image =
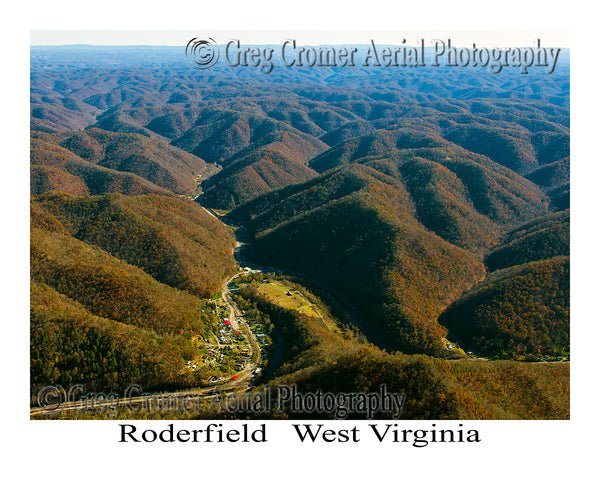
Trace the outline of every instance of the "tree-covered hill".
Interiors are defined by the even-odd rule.
[[[235,270],[233,232],[192,202],[172,196],[148,195],[129,197],[118,194],[103,196],[74,196],[56,191],[32,198],[31,207],[31,386],[82,383],[90,390],[122,389],[136,382],[151,387],[180,388],[198,384],[198,379],[183,368],[186,361],[197,357],[198,347],[192,339],[205,339],[217,320],[205,300],[219,290],[225,278]]]
[[[462,345],[488,356],[513,357],[526,354],[559,356],[568,354],[569,348],[569,303],[570,281],[569,257],[557,256],[552,258],[523,264],[496,271],[443,313],[439,320]]]
[[[568,418],[568,364],[531,365],[513,361],[446,361],[441,358],[467,358],[459,346],[492,357],[538,360],[544,355],[565,356],[569,350],[570,73],[567,54],[552,75],[523,75],[506,67],[501,74],[458,68],[276,68],[268,75],[251,68],[229,68],[224,61],[205,71],[191,68],[182,49],[163,47],[75,47],[32,47],[30,101],[32,382],[42,384],[85,382],[97,388],[118,388],[136,381],[160,388],[187,387],[196,381],[181,369],[214,319],[203,307],[236,268],[234,231],[209,213],[229,212],[223,220],[239,227],[237,239],[246,243],[237,258],[293,272],[339,299],[364,334],[387,353],[348,333],[342,335],[262,305],[274,317],[283,316],[287,349],[275,379],[298,383],[301,389],[368,390],[382,381],[409,393],[408,418]]]
[[[41,281],[32,280],[30,292],[31,301],[30,314],[30,354],[31,358],[30,379],[33,392],[36,386],[84,384],[88,392],[116,391],[121,393],[129,386],[136,383],[151,388],[179,388],[195,384],[193,377],[185,374],[183,367],[186,361],[194,357],[196,349],[188,336],[161,332],[93,314],[82,304]],[[161,298],[162,302],[168,303],[168,298]]]
[[[502,243],[486,255],[485,263],[487,267],[491,271],[529,262],[551,258],[555,256],[568,256],[570,252],[570,211],[566,210],[561,212],[545,216],[528,223],[508,232],[505,236]]]
[[[364,157],[350,153],[340,166],[327,169],[319,176],[304,183],[277,190],[249,202],[230,213],[228,218],[234,223],[244,225],[253,239],[252,257],[260,264],[275,265],[314,276],[342,294],[359,310],[367,323],[387,339],[387,346],[407,352],[440,353],[442,339],[446,333],[436,320],[443,310],[484,277],[483,253],[499,241],[501,234],[509,228],[547,212],[547,200],[535,185],[489,159],[440,142],[441,147],[423,146],[423,136],[417,136],[413,146],[404,132],[396,132],[343,142],[360,150],[360,144],[369,146],[363,153],[380,155]],[[391,156],[369,148],[376,144],[373,138],[386,139],[383,149],[392,148]],[[406,147],[398,151],[399,140]]]
[[[204,71],[191,69],[178,49],[112,48],[64,49],[35,49],[32,53],[32,130],[43,132],[63,132],[92,126],[135,139],[144,148],[132,159],[106,159],[106,166],[134,173],[177,193],[189,187],[183,171],[171,162],[159,162],[153,153],[169,144],[224,167],[224,171],[204,184],[206,206],[228,210],[270,190],[312,178],[314,168],[321,174],[327,161],[342,161],[346,141],[353,143],[352,160],[361,156],[387,154],[393,149],[448,146],[449,142],[498,162],[542,185],[550,173],[536,170],[568,157],[569,135],[569,64],[561,63],[553,75],[527,77],[507,71],[497,75],[477,75],[457,69],[430,69],[404,70],[315,68],[304,71],[277,68],[270,75],[255,75],[243,69],[233,71],[223,66]],[[57,171],[45,169],[52,184],[60,187],[71,178],[57,179]],[[47,180],[38,172],[39,184]],[[564,203],[564,196],[554,201]]]
[[[195,188],[195,176],[206,168],[205,162],[200,158],[169,145],[160,140],[148,138],[134,133],[122,134],[92,128],[83,131],[54,134],[32,133],[32,165],[65,170],[65,176],[73,175],[80,178],[79,183],[83,182],[95,194],[109,192],[106,182],[101,181],[102,175],[122,178],[129,174],[129,178],[139,179],[138,183],[144,184],[158,192],[170,191],[176,193],[189,193]],[[135,191],[122,191],[121,193],[135,194]]]
[[[211,296],[220,286],[223,279],[236,268],[232,254],[234,240],[232,231],[211,216],[193,202],[171,196],[153,195],[129,197],[118,194],[96,197],[77,197],[59,193],[48,193],[34,198],[32,202],[32,224],[37,225],[41,222],[40,218],[49,218],[59,223],[66,233],[87,244],[96,246],[130,264],[140,268],[160,282],[202,296]]]
[[[569,335],[570,279],[569,275],[570,233],[570,211],[566,210],[544,216],[520,226],[506,233],[501,243],[490,251],[485,258],[485,265],[491,273],[482,283],[477,285],[442,314],[439,320],[462,345],[487,355],[505,357],[550,355],[555,357],[566,355],[569,351]]]
[[[340,334],[327,329],[319,319],[273,305],[250,285],[241,289],[240,295],[269,317],[287,345],[287,354],[269,382],[275,392],[277,385],[296,385],[299,392],[378,392],[381,385],[385,385],[388,392],[407,394],[401,419],[569,419],[569,363],[535,364],[525,362],[468,360],[452,361],[420,355],[388,354],[346,330]],[[282,418],[315,418],[321,415],[284,412]],[[360,415],[350,413],[350,418],[365,418]],[[329,418],[328,414],[321,414],[322,418]]]

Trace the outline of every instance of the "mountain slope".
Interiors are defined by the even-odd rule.
[[[314,138],[275,120],[256,116],[219,112],[212,112],[198,119],[196,127],[188,132],[185,137],[175,140],[174,144],[222,164],[225,168],[203,185],[205,192],[203,202],[208,206],[221,209],[230,209],[255,197],[279,187],[303,181],[315,176],[315,172],[306,165],[309,159],[327,148],[326,144]]]
[[[184,373],[185,361],[193,358],[196,349],[188,336],[160,333],[153,330],[94,315],[80,303],[39,281],[32,281],[30,290],[31,304],[30,326],[31,330],[30,343],[31,366],[30,375],[32,389],[35,393],[36,386],[84,384],[87,392],[115,391],[122,392],[134,382],[148,388],[170,388],[194,385],[193,377]]]
[[[203,296],[212,296],[235,268],[233,253],[234,238],[231,231],[191,201],[163,195],[128,197],[118,194],[81,197],[55,192],[32,198],[30,243],[31,267],[31,386],[82,383],[90,391],[122,391],[136,381],[145,388],[179,389],[197,385],[201,379],[185,368],[185,361],[198,358],[198,349],[216,326],[216,319]]]
[[[98,171],[101,166],[105,172],[112,171],[125,172],[139,176],[159,187],[177,193],[188,193],[195,187],[194,176],[207,167],[202,159],[171,146],[159,140],[147,138],[136,134],[120,134],[92,128],[81,132],[70,132],[52,135],[35,133],[32,140],[37,152],[36,163],[50,162],[46,153],[50,150],[60,153],[60,150],[47,144],[53,144],[68,150],[75,156],[66,167],[76,162],[87,166],[89,171]]]
[[[231,231],[191,201],[157,195],[128,197],[117,194],[100,197],[75,197],[63,194],[49,193],[34,199],[32,208],[36,213],[35,219],[48,217],[62,226],[63,231],[88,244],[98,246],[110,254],[142,269],[160,282],[203,296],[210,296],[218,289],[226,275],[234,270],[234,260],[232,254],[234,239]]]
[[[304,181],[315,176],[315,172],[303,164],[289,159],[277,146],[270,146],[254,151],[233,163],[212,177],[203,186],[205,190],[201,201],[207,206],[220,209],[231,209],[263,194],[283,186],[289,185]]]
[[[41,194],[54,189],[73,194],[89,194],[96,195],[115,192],[131,195],[140,195],[150,193],[170,194],[167,190],[135,174],[116,171],[89,162],[76,155],[64,148],[46,141],[37,132],[31,140],[30,154],[31,188],[31,194]]]
[[[386,334],[390,344],[408,351],[437,351],[445,332],[434,320],[445,304],[457,298],[483,275],[483,265],[476,257],[429,232],[414,218],[414,206],[407,191],[393,179],[388,179],[389,185],[378,179],[381,174],[367,167],[355,165],[323,175],[303,185],[291,187],[258,198],[230,214],[233,221],[241,220],[255,237],[253,254],[259,263],[276,265],[307,273],[323,281],[351,299],[371,327],[381,334]]]
[[[488,269],[492,271],[534,261],[546,259],[561,255],[568,256],[570,252],[570,211],[565,211],[542,217],[526,224],[507,233],[502,243],[489,252],[486,256],[485,262]]]
[[[354,334],[346,331],[341,334],[330,330],[319,319],[274,305],[251,285],[241,289],[239,294],[268,316],[288,347],[286,355],[269,383],[274,393],[279,385],[296,385],[299,392],[378,392],[382,384],[389,392],[406,393],[406,398],[401,419],[569,419],[569,363],[536,364],[511,361],[451,361],[419,355],[392,355],[366,343]],[[304,414],[285,411],[277,413],[277,418],[332,418],[331,414]],[[364,418],[364,415],[347,411],[348,418]],[[377,419],[390,418],[391,414],[376,414]],[[344,415],[342,410],[333,413]]]
[[[562,255],[549,259],[523,264],[495,271],[482,284],[478,285],[446,311],[439,319],[464,346],[473,349],[486,355],[511,356],[526,354],[538,354],[561,355],[569,350],[569,258]]]
[[[483,157],[468,153],[457,147],[419,147],[424,140],[429,144],[431,137],[419,135],[407,137],[402,131],[395,134],[377,132],[376,136],[344,142],[360,154],[346,153],[341,157],[350,164],[328,169],[323,174],[307,182],[272,192],[247,203],[229,214],[231,221],[245,226],[254,240],[252,254],[258,263],[274,265],[310,274],[343,294],[357,307],[370,326],[386,337],[391,345],[408,352],[439,352],[439,342],[445,333],[436,320],[444,309],[485,276],[480,254],[498,241],[503,229],[547,212],[547,201],[535,186],[513,172]],[[377,153],[378,145],[394,149],[393,154],[361,157],[362,153]],[[400,140],[409,146],[411,139],[415,140],[414,148],[395,149]]]

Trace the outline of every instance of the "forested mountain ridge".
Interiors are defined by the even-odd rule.
[[[193,378],[183,375],[182,368],[186,360],[192,358],[194,351],[192,343],[184,336],[157,333],[153,330],[119,322],[92,314],[80,303],[60,293],[43,282],[31,281],[30,353],[31,357],[30,378],[32,388],[43,385],[70,385],[83,382],[90,391],[123,391],[134,382],[151,387],[179,387],[195,383]]]
[[[110,178],[130,178],[137,181],[141,188],[153,189],[156,193],[163,193],[167,190],[176,193],[190,193],[196,185],[195,176],[206,168],[206,163],[200,158],[171,146],[158,139],[152,139],[133,133],[122,134],[91,128],[83,131],[52,134],[33,132],[31,137],[32,163],[39,169],[61,169],[63,176],[76,176],[75,182],[84,183],[88,193],[98,194],[111,192],[110,187],[96,180],[103,174]],[[151,193],[145,190],[124,190],[120,193]],[[36,193],[43,193],[51,188],[42,189],[32,182]],[[116,186],[113,191],[120,191]]]
[[[556,256],[568,256],[570,252],[570,210],[565,210],[556,213],[541,217],[508,232],[500,245],[492,249],[486,256],[485,262],[487,267],[491,271],[533,261],[547,259]]]
[[[251,285],[241,287],[239,294],[243,298],[245,309],[256,308],[269,315],[270,320],[280,331],[289,347],[281,365],[276,369],[269,383],[275,392],[277,385],[296,385],[299,392],[376,392],[383,383],[389,391],[406,393],[406,400],[402,414],[402,419],[518,419],[529,418],[562,419],[569,418],[569,363],[535,363],[479,360],[461,361],[444,360],[423,355],[401,355],[384,352],[347,331],[340,334],[327,329],[319,319],[273,305]],[[331,418],[326,415],[279,412],[275,418]],[[350,412],[350,418],[365,418]]]
[[[290,330],[299,333],[277,378],[308,389],[365,389],[381,380],[412,392],[414,403],[408,409],[411,418],[527,418],[568,418],[568,365],[528,366],[514,361],[569,358],[569,257],[570,86],[568,63],[560,63],[554,75],[521,75],[507,70],[497,75],[460,69],[278,69],[269,75],[219,65],[207,70],[192,69],[180,48],[31,48],[31,276],[32,382],[42,384],[85,382],[97,388],[119,388],[138,381],[152,387],[174,389],[197,385],[198,380],[181,367],[199,351],[195,341],[216,325],[204,307],[236,268],[234,231],[209,213],[238,228],[237,239],[247,243],[238,259],[301,274],[341,297],[383,351],[353,337],[340,338],[300,318]],[[460,347],[501,362],[470,361]]]
[[[466,346],[489,355],[504,357],[547,355],[555,357],[568,355],[569,350],[570,326],[569,322],[570,288],[569,236],[570,212],[566,210],[539,218],[508,232],[500,245],[494,248],[485,258],[486,265],[491,273],[484,282],[476,286],[445,311],[438,320],[450,330],[451,334]]]
[[[254,255],[259,263],[281,266],[310,274],[332,285],[351,300],[375,328],[386,334],[394,348],[410,352],[439,352],[444,331],[435,320],[443,309],[484,277],[485,271],[481,256],[482,251],[497,242],[501,231],[507,226],[538,215],[547,210],[543,195],[528,181],[512,181],[519,177],[508,170],[494,169],[448,150],[445,157],[426,155],[439,162],[412,155],[361,159],[351,164],[329,170],[318,177],[305,183],[288,187],[260,197],[233,211],[229,216],[231,222],[244,224],[254,240]],[[473,169],[477,169],[490,180],[486,189],[473,190]]]
[[[33,48],[31,97],[32,131],[57,132],[92,126],[105,130],[155,138],[196,155],[208,162],[222,165],[227,170],[205,184],[207,207],[230,209],[272,189],[306,180],[315,175],[306,163],[329,147],[333,149],[343,141],[372,132],[399,128],[426,130],[436,136],[436,146],[449,141],[485,155],[522,174],[534,174],[535,169],[568,158],[569,98],[570,91],[568,65],[560,63],[553,75],[526,77],[508,72],[497,75],[476,75],[456,69],[439,70],[428,68],[417,71],[353,70],[317,68],[299,72],[279,69],[268,75],[253,75],[244,69],[238,71],[219,65],[204,71],[191,69],[177,48],[90,48],[86,49],[66,48]]]
[[[482,284],[478,285],[447,310],[439,319],[464,346],[476,350],[484,355],[514,358],[526,354],[538,355],[565,356],[569,351],[569,282],[570,278],[569,257],[557,256],[549,259],[518,265],[494,272]]]
[[[140,268],[160,282],[203,296],[211,296],[220,286],[223,279],[236,268],[232,254],[234,239],[231,231],[192,202],[169,196],[151,195],[132,197],[115,194],[99,197],[76,197],[59,193],[48,193],[32,199],[32,221],[34,225],[42,224],[40,218],[49,218],[60,225],[61,233],[65,233],[90,245],[96,245],[112,255]]]
[[[32,198],[30,246],[31,262],[31,323],[32,384],[85,382],[89,388],[122,389],[138,380],[148,386],[177,387],[196,385],[198,380],[184,370],[185,361],[196,358],[198,347],[190,340],[194,337],[205,338],[215,322],[202,297],[209,297],[219,290],[224,279],[236,270],[232,252],[234,240],[232,231],[191,201],[163,195],[124,196],[120,194],[101,196],[74,196],[64,193],[53,192]]]

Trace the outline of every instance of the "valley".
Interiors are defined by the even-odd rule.
[[[185,418],[238,418],[235,413],[209,411],[217,388],[239,394],[257,392],[265,386],[296,385],[300,392],[375,392],[381,384],[407,395],[404,418],[453,419],[569,418],[570,298],[570,90],[568,61],[558,62],[552,75],[472,72],[459,69],[275,69],[266,76],[218,65],[204,72],[190,68],[180,50],[167,47],[32,47],[31,72],[30,191],[31,364],[32,418],[45,418],[36,395],[46,387],[84,384],[88,392],[124,392],[134,383],[159,394],[197,395],[202,411],[186,412]],[[97,418],[77,411],[83,405],[75,399],[62,405],[67,418]],[[259,418],[295,418],[291,412],[262,412]],[[174,414],[154,412],[148,418],[181,418]]]

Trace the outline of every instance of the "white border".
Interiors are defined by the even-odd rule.
[[[597,215],[598,63],[595,17],[587,3],[549,1],[532,5],[512,0],[491,4],[471,1],[404,3],[376,1],[364,2],[281,1],[214,4],[173,1],[128,3],[109,0],[92,3],[59,1],[22,3],[17,14],[5,12],[2,36],[4,49],[2,91],[6,106],[0,119],[4,150],[3,239],[2,305],[4,309],[3,381],[2,410],[8,425],[3,431],[9,443],[4,466],[8,472],[14,467],[22,474],[84,475],[89,478],[124,477],[126,473],[157,478],[182,475],[259,478],[302,477],[316,472],[320,477],[357,478],[382,474],[400,477],[435,478],[460,475],[475,478],[524,478],[528,473],[538,478],[570,477],[573,472],[594,472],[597,383],[594,354],[599,337],[595,277],[598,267],[596,219]],[[563,30],[571,31],[572,87],[572,357],[572,421],[461,422],[479,428],[484,441],[477,445],[437,445],[420,449],[392,444],[380,445],[365,441],[358,444],[303,445],[296,441],[289,425],[280,422],[268,427],[274,439],[265,445],[157,445],[124,445],[117,443],[118,427],[112,422],[33,422],[28,420],[28,240],[28,100],[29,31],[43,29],[256,30],[264,29],[317,30]]]

